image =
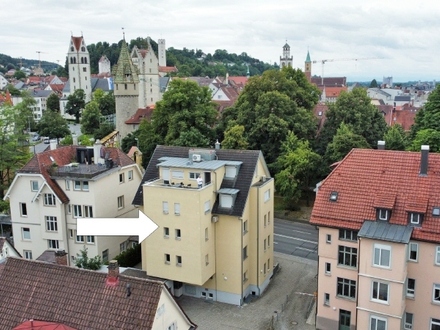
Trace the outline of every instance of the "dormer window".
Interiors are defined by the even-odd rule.
[[[408,220],[408,221],[410,225],[414,225],[418,226],[422,224],[423,219],[423,215],[422,213],[410,212],[409,211]]]
[[[377,220],[386,221],[388,221],[389,220],[391,211],[387,209],[377,209]]]
[[[338,192],[334,191],[332,191],[330,195],[330,196],[329,200],[333,202],[336,202],[338,198]]]
[[[237,195],[239,191],[240,190],[227,188],[223,188],[219,190],[218,189],[219,197],[219,207],[222,208],[232,208],[234,205],[236,198]]]
[[[229,179],[233,179],[237,176],[238,170],[239,169],[235,166],[226,165],[225,178]]]

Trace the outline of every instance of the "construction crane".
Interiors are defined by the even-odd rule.
[[[42,53],[46,53],[41,51],[36,51],[37,54],[38,52],[39,65],[39,69],[41,69],[41,63],[40,54]]]
[[[328,62],[343,61],[356,61],[365,60],[380,59],[382,58],[374,57],[369,57],[365,58],[350,58],[332,59],[327,59],[311,61],[313,63],[319,63],[319,61],[322,65],[322,69],[321,84],[324,85],[324,64]]]

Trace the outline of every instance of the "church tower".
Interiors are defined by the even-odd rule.
[[[308,50],[307,55],[305,62],[305,67],[304,72],[306,77],[309,82],[311,82],[311,73],[312,63],[310,57],[309,51]]]
[[[70,87],[70,94],[72,94],[78,89],[82,89],[85,94],[85,102],[90,102],[92,94],[91,81],[90,58],[83,36],[75,37],[72,34],[67,56],[68,58],[69,81]]]
[[[115,105],[116,109],[116,128],[119,132],[121,140],[122,139],[135,129],[124,122],[130,119],[137,111],[138,107],[139,89],[138,91],[139,80],[137,67],[134,65],[131,59],[124,35],[121,50],[117,64],[113,67]]]
[[[166,52],[165,39],[158,39],[158,52],[159,66],[163,66],[163,67],[167,65],[166,62]]]
[[[286,67],[288,66],[293,67],[293,56],[290,56],[290,46],[286,43],[283,47],[283,56],[280,56],[280,66],[281,68]]]

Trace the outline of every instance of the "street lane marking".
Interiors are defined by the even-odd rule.
[[[297,238],[290,236],[283,235],[279,234],[274,234],[274,236],[277,236],[290,239],[296,240],[304,242],[316,244],[317,246],[318,242],[317,241],[305,240],[306,239]]]

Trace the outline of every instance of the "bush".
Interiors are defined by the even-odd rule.
[[[141,262],[141,245],[137,244],[135,247],[129,248],[114,258],[114,259],[118,261],[119,266],[124,267],[133,267],[137,265],[137,264]]]
[[[87,248],[84,246],[83,250],[80,251],[80,254],[77,254],[77,257],[75,261],[75,266],[81,268],[93,270],[99,270],[102,264],[102,261],[100,256],[96,256],[92,258],[89,258],[87,252]]]

